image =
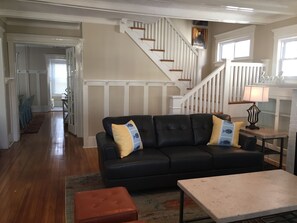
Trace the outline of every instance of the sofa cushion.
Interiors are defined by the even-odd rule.
[[[182,145],[182,146],[193,145],[193,135],[190,118],[188,115],[165,115],[163,116],[154,116],[155,132],[156,130],[157,139],[157,143],[159,147],[173,146],[177,146]]]
[[[243,124],[243,122],[232,122],[227,120],[223,120],[215,116],[212,116],[213,121],[213,125],[212,134],[209,142],[208,145],[214,145],[229,146],[233,146],[238,148],[241,146],[238,144],[239,140],[239,133],[240,129]]]
[[[195,145],[205,145],[209,142],[212,132],[213,125],[212,118],[213,115],[211,114],[191,114],[190,117],[193,130],[194,142]],[[215,116],[224,120],[231,120],[231,118],[229,115],[223,114],[216,114]]]
[[[107,117],[102,120],[103,126],[105,130],[108,135],[113,136],[112,132],[112,128],[111,125],[114,124],[124,124],[131,120],[133,120],[140,134],[144,148],[149,147],[155,147],[156,145],[156,137],[153,123],[153,119],[152,116],[148,115],[134,115],[136,116],[131,116],[111,117]]]
[[[222,146],[201,146],[204,150],[205,151],[211,154],[213,158],[213,164],[215,169],[225,169],[253,167],[261,167],[263,164],[264,156],[262,152],[256,151],[244,150],[239,148]]]
[[[124,158],[115,160],[111,160],[105,161],[105,174],[107,178],[112,179],[118,179],[138,177],[157,175],[167,174],[169,170],[169,158],[157,149],[148,148],[146,149],[137,151]]]
[[[116,142],[121,159],[122,158],[127,156],[131,153],[141,149],[143,149],[143,147],[140,135],[137,128],[132,120],[130,120],[130,121],[123,125],[112,124],[112,129],[114,141]]]
[[[160,151],[167,155],[169,157],[170,161],[170,171],[171,173],[192,172],[212,169],[212,156],[208,153],[203,150],[198,148],[197,146],[174,146],[170,147],[160,148]]]

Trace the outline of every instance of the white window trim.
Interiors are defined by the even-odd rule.
[[[242,40],[246,39],[250,39],[250,56],[248,57],[238,59],[236,60],[252,61],[253,57],[254,45],[254,39],[256,26],[255,25],[252,25],[245,27],[231,31],[225,33],[219,34],[214,36],[215,40],[215,54],[214,63],[217,64],[222,62],[217,60],[218,44],[222,42],[227,42],[242,39]]]
[[[292,25],[290,26],[282,27],[277,29],[273,29],[272,31],[274,34],[274,41],[273,54],[272,71],[272,75],[277,75],[278,73],[279,68],[279,64],[278,62],[280,57],[281,49],[281,42],[282,40],[297,37],[297,25]],[[293,77],[293,79],[297,79],[297,78]]]

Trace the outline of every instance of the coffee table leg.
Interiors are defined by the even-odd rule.
[[[179,223],[183,223],[184,222],[183,219],[184,205],[184,191],[182,190],[180,190],[180,212],[179,219]]]
[[[284,138],[281,138],[280,154],[279,168],[282,169],[282,164],[283,154]]]

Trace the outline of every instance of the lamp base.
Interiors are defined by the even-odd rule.
[[[255,101],[252,106],[248,109],[247,108],[248,116],[248,123],[249,121],[250,125],[245,127],[252,130],[259,129],[259,127],[255,125],[258,121],[258,116],[261,111],[260,110],[255,104]]]
[[[247,126],[245,127],[252,130],[259,129],[259,127],[254,124],[250,124],[251,125]]]

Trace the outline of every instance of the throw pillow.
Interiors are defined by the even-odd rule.
[[[131,153],[138,150],[143,149],[143,147],[140,135],[138,130],[135,124],[131,119],[129,122],[123,125],[112,124],[112,129],[113,137],[117,145],[119,152],[121,158],[128,156]]]
[[[225,120],[223,120],[213,115],[212,117],[213,121],[213,126],[212,133],[209,144],[208,145],[232,146],[239,148],[241,146],[238,144],[239,138],[239,132],[243,122],[233,122],[235,123]]]

